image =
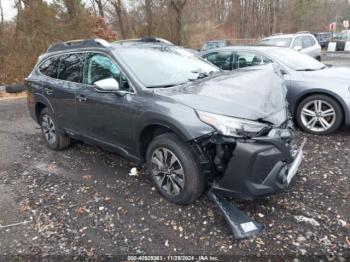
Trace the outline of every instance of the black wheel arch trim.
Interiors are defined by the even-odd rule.
[[[40,103],[44,105],[54,114],[54,110],[52,105],[48,99],[43,95],[39,93],[35,93],[35,108],[39,102]],[[35,119],[37,120],[38,123],[39,121],[39,119]]]

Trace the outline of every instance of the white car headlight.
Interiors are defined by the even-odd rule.
[[[242,137],[255,137],[266,131],[272,128],[267,124],[249,120],[231,117],[200,111],[197,111],[200,120],[209,125],[213,127],[219,132],[223,135],[227,136]]]

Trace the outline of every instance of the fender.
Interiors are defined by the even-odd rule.
[[[183,107],[179,109],[177,113],[179,113],[183,116],[181,118],[174,116],[170,118],[170,114],[165,116],[163,114],[150,111],[144,113],[137,119],[136,124],[138,126],[134,129],[138,131],[135,134],[135,138],[138,141],[144,129],[152,125],[159,125],[168,128],[178,135],[183,141],[189,141],[206,134],[213,132],[214,130],[213,128],[199,120],[196,114],[192,109],[188,110],[187,108]],[[185,128],[186,126],[190,126],[194,128]]]

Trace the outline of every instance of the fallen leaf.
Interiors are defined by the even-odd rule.
[[[77,208],[76,212],[79,214],[84,214],[87,210],[87,209],[83,207],[78,207],[80,208]]]

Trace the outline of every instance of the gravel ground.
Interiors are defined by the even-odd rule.
[[[303,137],[309,138],[305,150],[305,158],[299,173],[288,189],[281,194],[254,202],[231,199],[232,202],[267,227],[261,235],[250,239],[239,241],[234,241],[223,218],[216,210],[215,206],[204,196],[191,205],[182,207],[167,203],[157,192],[148,179],[143,168],[137,177],[129,176],[129,171],[135,165],[118,156],[78,142],[67,150],[59,152],[49,151],[40,135],[40,131],[28,115],[25,100],[0,101],[0,209],[5,212],[0,212],[0,255],[65,255],[93,257],[100,255],[145,254],[239,255],[254,256],[286,255],[292,257],[303,255],[308,256],[326,256],[330,259],[345,260],[349,258],[349,222],[350,206],[349,202],[350,134],[349,130],[343,130],[331,136],[319,137],[296,132],[296,140],[300,143]]]

